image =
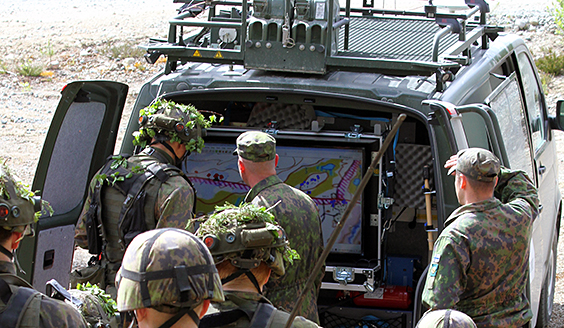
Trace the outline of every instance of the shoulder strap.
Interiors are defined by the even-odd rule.
[[[4,280],[0,278],[0,299],[7,305],[0,314],[0,322],[2,322],[2,327],[13,328],[18,327],[23,317],[23,314],[35,295],[40,294],[38,291],[25,287],[19,287],[16,293],[12,294],[10,287]],[[4,302],[6,298],[8,301]]]
[[[199,327],[204,328],[210,328],[223,327],[235,322],[247,314],[241,309],[236,309],[228,311],[215,313],[204,316],[200,321]]]
[[[251,321],[249,328],[260,328],[269,327],[270,319],[277,310],[275,307],[268,303],[260,303]]]

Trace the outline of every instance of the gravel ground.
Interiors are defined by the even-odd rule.
[[[147,65],[132,46],[144,42],[150,37],[165,37],[168,29],[168,21],[179,6],[170,0],[83,0],[79,1],[63,0],[2,0],[2,7],[5,14],[1,16],[0,49],[0,160],[5,161],[26,182],[31,184],[44,139],[59,98],[61,88],[67,83],[74,80],[101,79],[120,81],[129,84],[130,89],[124,115],[128,115],[138,92],[143,82],[161,69],[161,65]],[[556,53],[561,53],[564,48],[564,37],[556,34],[556,27],[547,8],[551,6],[553,0],[491,0],[491,21],[506,26],[507,30],[522,35],[535,56],[540,56],[547,48],[553,48]],[[557,281],[552,327],[564,327],[564,237],[559,245]],[[376,6],[385,5],[389,9],[415,10],[427,4],[428,0],[376,0]],[[547,102],[553,112],[556,99],[564,99],[564,78],[554,78],[547,84]],[[27,78],[17,74],[17,67],[23,64],[44,66],[45,75],[38,78]],[[564,161],[564,133],[555,132],[560,163]],[[564,192],[564,165],[560,165],[560,187]],[[435,5],[465,1],[434,0]]]

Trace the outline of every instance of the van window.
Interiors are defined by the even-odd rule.
[[[517,54],[519,69],[524,92],[526,108],[527,108],[529,124],[533,149],[535,150],[539,149],[543,142],[545,137],[545,133],[543,124],[542,109],[542,102],[541,91],[539,90],[539,86],[536,79],[536,75],[532,67],[527,53],[523,51]]]
[[[507,81],[498,87],[489,97],[489,106],[496,115],[507,154],[509,162],[510,168],[524,170],[529,176],[533,177],[533,166],[524,107],[518,83],[515,74],[512,74]]]

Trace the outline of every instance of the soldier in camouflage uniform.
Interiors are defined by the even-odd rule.
[[[48,204],[28,190],[20,181],[15,179],[4,165],[0,165],[0,326],[5,327],[24,328],[38,328],[87,327],[85,320],[76,309],[70,305],[58,300],[52,299],[37,291],[25,281],[16,275],[16,269],[12,260],[14,252],[18,247],[21,239],[25,236],[33,233],[32,227],[40,215],[43,205],[45,210]]]
[[[461,312],[455,310],[449,309],[444,310],[439,310],[429,311],[421,318],[417,324],[416,328],[476,328],[476,325],[472,319],[467,315]]]
[[[133,237],[139,233],[150,229],[167,227],[184,228],[192,217],[195,193],[193,188],[178,167],[191,151],[201,151],[203,144],[201,129],[210,126],[210,121],[206,119],[191,105],[176,104],[171,101],[158,100],[150,106],[140,111],[140,130],[136,132],[134,144],[144,148],[140,153],[131,157],[114,156],[95,176],[91,182],[88,195],[75,230],[75,243],[82,248],[90,248],[92,241],[88,240],[87,224],[89,212],[95,219],[97,208],[101,207],[101,214],[98,219],[102,221],[100,234],[104,237],[101,254],[90,251],[100,259],[103,272],[104,281],[90,281],[92,283],[99,283],[115,298],[115,289],[113,285],[115,273],[119,267],[126,247]],[[161,168],[165,168],[145,183],[139,195],[143,194],[144,200],[140,201],[142,208],[137,211],[129,210],[129,213],[140,213],[144,215],[135,217],[132,226],[137,225],[136,229],[126,226],[127,233],[123,233],[120,217],[124,204],[129,198],[117,189],[122,185],[130,181],[129,173],[119,174],[118,170],[141,173],[152,172]],[[85,268],[84,272],[72,272],[70,281],[77,282],[89,281],[84,276],[89,275],[89,268]],[[97,196],[100,200],[100,205],[91,206]],[[102,174],[104,169],[109,168],[110,172]],[[118,172],[117,180],[111,176]],[[135,194],[133,199],[139,198]]]
[[[268,327],[277,328],[285,327],[290,315],[282,310],[277,310],[261,293],[272,272],[281,276],[285,273],[285,261],[289,264],[300,262],[298,254],[289,247],[284,229],[276,222],[274,216],[268,212],[266,208],[247,203],[238,208],[228,204],[216,212],[206,221],[201,224],[197,234],[210,249],[222,280],[225,297],[225,303],[214,304],[206,316],[202,320],[202,327],[212,328],[217,327],[256,327],[263,328]],[[315,323],[305,318],[299,316],[294,319],[292,327],[318,327]]]
[[[472,148],[461,151],[446,162],[445,168],[449,168],[449,175],[456,171],[455,186],[458,200],[462,206],[455,210],[445,222],[445,227],[435,244],[431,262],[423,294],[423,303],[432,309],[455,309],[465,313],[472,317],[478,327],[521,327],[531,320],[532,314],[525,292],[528,277],[529,241],[533,221],[539,213],[539,201],[536,188],[524,172],[509,170],[500,166],[499,160],[489,151],[477,148]]]
[[[170,228],[152,230],[141,234],[134,238],[125,253],[121,267],[116,276],[116,286],[118,287],[117,304],[119,312],[134,311],[136,319],[140,328],[169,328],[176,324],[176,327],[197,327],[201,318],[206,312],[211,301],[216,302],[222,302],[224,297],[219,276],[210,253],[201,240],[189,232],[180,229]]]
[[[266,297],[277,307],[289,312],[293,310],[297,298],[305,287],[307,280],[323,250],[323,239],[318,209],[312,199],[301,191],[284,183],[276,174],[276,166],[279,158],[276,152],[276,140],[270,135],[262,132],[250,131],[242,134],[237,138],[238,167],[243,181],[252,188],[246,196],[244,201],[268,208],[274,207],[271,211],[288,235],[288,239],[300,256],[302,260],[288,269],[285,275],[281,277],[274,277],[266,284]],[[313,287],[308,290],[301,309],[296,313],[318,323],[317,300],[325,268],[323,267],[318,276]]]

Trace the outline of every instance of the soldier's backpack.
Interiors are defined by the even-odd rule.
[[[153,213],[145,213],[144,209],[146,193],[145,188],[151,180],[158,179],[159,187],[173,176],[183,177],[191,186],[191,183],[180,169],[170,164],[156,162],[141,170],[119,164],[127,161],[128,155],[120,155],[107,161],[100,171],[100,175],[111,176],[123,178],[112,183],[97,182],[94,191],[90,190],[91,203],[86,216],[88,247],[90,254],[101,255],[106,238],[102,217],[102,196],[104,188],[113,188],[123,195],[124,199],[118,220],[119,234],[121,246],[125,249],[134,237],[143,232],[148,230],[146,223],[146,214],[153,215]],[[154,153],[149,154],[158,158],[158,154]]]
[[[0,321],[2,327],[17,328],[22,321],[24,312],[25,312],[33,299],[37,295],[41,293],[31,288],[21,286],[14,295],[11,290],[9,284],[4,279],[0,278],[0,299],[6,306],[0,313]],[[36,308],[37,312],[39,312],[40,308]],[[36,323],[39,325],[39,321]],[[39,316],[36,318],[39,319]]]
[[[270,304],[266,303],[260,303],[255,311],[250,313],[242,309],[238,309],[206,315],[200,321],[199,327],[204,328],[218,328],[227,326],[235,322],[244,316],[246,316],[250,318],[249,328],[281,328],[285,327],[287,319],[289,318],[289,314],[278,310]],[[274,316],[279,317],[273,319]]]

